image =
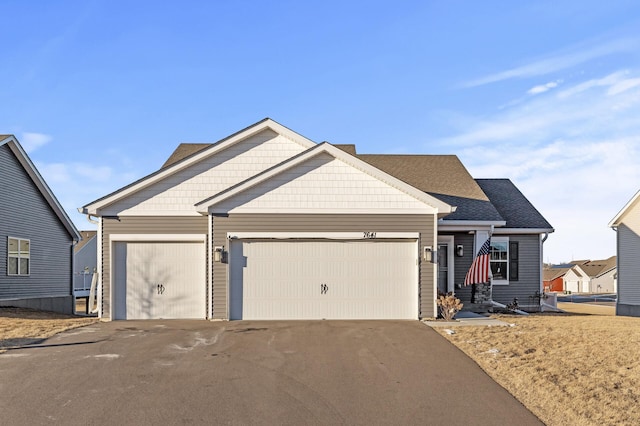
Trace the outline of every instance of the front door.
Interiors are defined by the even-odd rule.
[[[438,256],[438,294],[445,294],[449,291],[448,286],[449,277],[448,256],[448,243],[438,244],[437,258]]]

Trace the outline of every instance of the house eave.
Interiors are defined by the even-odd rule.
[[[496,228],[494,230],[494,234],[539,234],[552,233],[556,230],[553,228]]]
[[[615,230],[621,223],[622,218],[631,207],[633,205],[634,205],[640,196],[640,190],[634,194],[634,195],[607,225]]]
[[[450,231],[448,232],[456,231],[461,232],[483,230],[489,230],[493,227],[494,229],[503,226],[507,223],[504,221],[485,221],[453,220],[447,220],[439,219],[437,225],[439,231]]]

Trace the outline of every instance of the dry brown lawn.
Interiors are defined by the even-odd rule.
[[[528,316],[496,315],[499,319],[513,325],[509,327],[455,327],[455,334],[449,335],[440,327],[435,329],[477,362],[489,375],[511,393],[548,425],[640,425],[640,318],[621,317],[613,316],[614,309],[607,306],[562,306],[578,312],[562,314],[536,314]]]
[[[60,332],[70,329],[84,326],[96,322],[98,318],[92,317],[80,317],[20,308],[10,308],[0,307],[0,353],[4,352],[9,348],[22,346],[39,342],[43,339],[50,337]]]

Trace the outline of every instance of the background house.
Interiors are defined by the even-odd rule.
[[[565,290],[564,285],[564,275],[571,269],[568,267],[545,267],[543,271],[543,275],[544,289],[545,292],[562,292]]]
[[[0,306],[12,306],[25,307],[69,313],[73,313],[72,276],[73,244],[81,239],[79,233],[17,140],[13,135],[0,135],[0,302]]]
[[[564,276],[564,290],[568,292],[577,293],[617,293],[617,276],[616,255],[607,259],[597,260],[582,260],[572,262],[573,266],[568,270]]]
[[[88,314],[90,309],[89,302],[89,298],[93,275],[97,270],[97,231],[79,231],[83,239],[74,246],[74,277],[73,294],[75,299],[84,298],[84,312]]]
[[[590,286],[589,291],[592,293],[617,293],[617,260],[616,256],[612,256],[607,259],[589,261],[589,263],[581,267],[590,276]]]
[[[617,284],[618,296],[616,310],[616,315],[640,316],[640,190],[631,199],[608,224],[617,232]]]

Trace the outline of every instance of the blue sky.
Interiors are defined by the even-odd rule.
[[[177,1],[3,1],[0,5],[0,49],[3,59],[0,69],[0,133],[14,133],[80,230],[93,228],[75,209],[158,169],[180,142],[214,142],[267,116],[317,142],[355,143],[360,153],[457,154],[475,178],[509,177],[556,228],[545,244],[545,261],[557,262],[584,258],[599,259],[615,254],[615,233],[606,225],[640,187],[640,3],[634,1],[387,1]]]

